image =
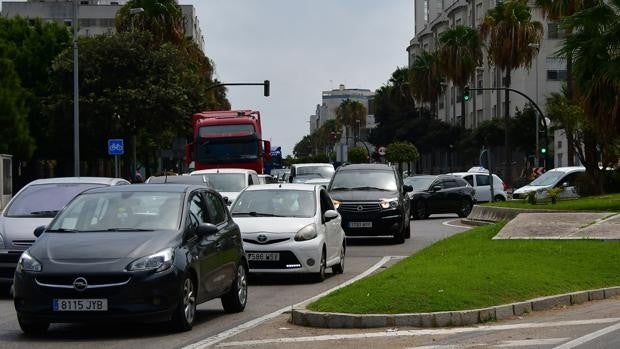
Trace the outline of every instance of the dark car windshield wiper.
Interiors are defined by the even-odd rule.
[[[76,233],[79,231],[75,229],[58,228],[60,229],[57,229],[45,230],[45,232],[65,232]]]
[[[364,187],[356,187],[351,189],[354,190],[368,190],[385,191],[389,191],[391,190],[375,187],[366,186]]]
[[[131,231],[153,231],[153,229],[130,228],[126,227],[118,227],[116,228],[112,228],[97,230],[87,230],[90,232],[113,232],[120,231],[118,232]]]
[[[331,191],[348,191],[352,190],[352,188],[346,187],[336,187],[338,188],[333,188],[329,190]]]
[[[245,216],[264,217],[285,217],[285,216],[267,213],[264,213],[252,211],[250,212],[233,212],[232,215],[235,216]]]
[[[56,210],[43,210],[41,211],[34,211],[30,212],[30,215],[42,216],[46,216],[53,217],[60,211]]]

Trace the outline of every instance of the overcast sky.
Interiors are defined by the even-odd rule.
[[[392,72],[398,67],[407,65],[406,47],[413,36],[413,0],[180,0],[180,4],[193,4],[196,8],[205,41],[205,53],[215,62],[217,78],[223,82],[261,82],[266,79],[271,81],[271,97],[264,97],[261,86],[233,86],[228,88],[228,96],[233,109],[255,109],[260,111],[263,122],[263,137],[272,141],[272,145],[282,146],[284,155],[291,154],[295,144],[309,133],[309,116],[315,113],[316,105],[321,103],[321,91],[336,89],[341,82],[348,88],[359,88],[375,90],[387,82]]]

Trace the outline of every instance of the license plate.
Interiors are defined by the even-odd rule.
[[[108,299],[53,299],[53,311],[108,311]]]
[[[279,261],[279,253],[247,253],[247,256],[248,260],[253,261]]]
[[[349,222],[349,227],[352,228],[372,228],[372,222]]]

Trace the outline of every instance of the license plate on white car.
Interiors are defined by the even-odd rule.
[[[247,257],[249,261],[279,261],[279,253],[247,253]]]
[[[53,311],[108,311],[108,299],[53,299]]]
[[[349,222],[349,227],[352,228],[372,228],[372,222]]]

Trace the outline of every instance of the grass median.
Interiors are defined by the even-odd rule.
[[[612,286],[620,286],[620,241],[572,240],[491,240],[505,223],[491,225],[476,228],[440,241],[387,269],[336,291],[310,304],[310,310],[360,314],[383,313],[392,314],[460,310],[473,309],[522,301],[538,297]]]
[[[525,200],[511,200],[507,201],[483,204],[483,206],[505,207],[523,209],[544,209],[557,210],[580,211],[603,212],[620,212],[620,193],[612,194],[574,199],[561,200],[554,204],[549,201],[542,201],[534,205],[530,204]]]

